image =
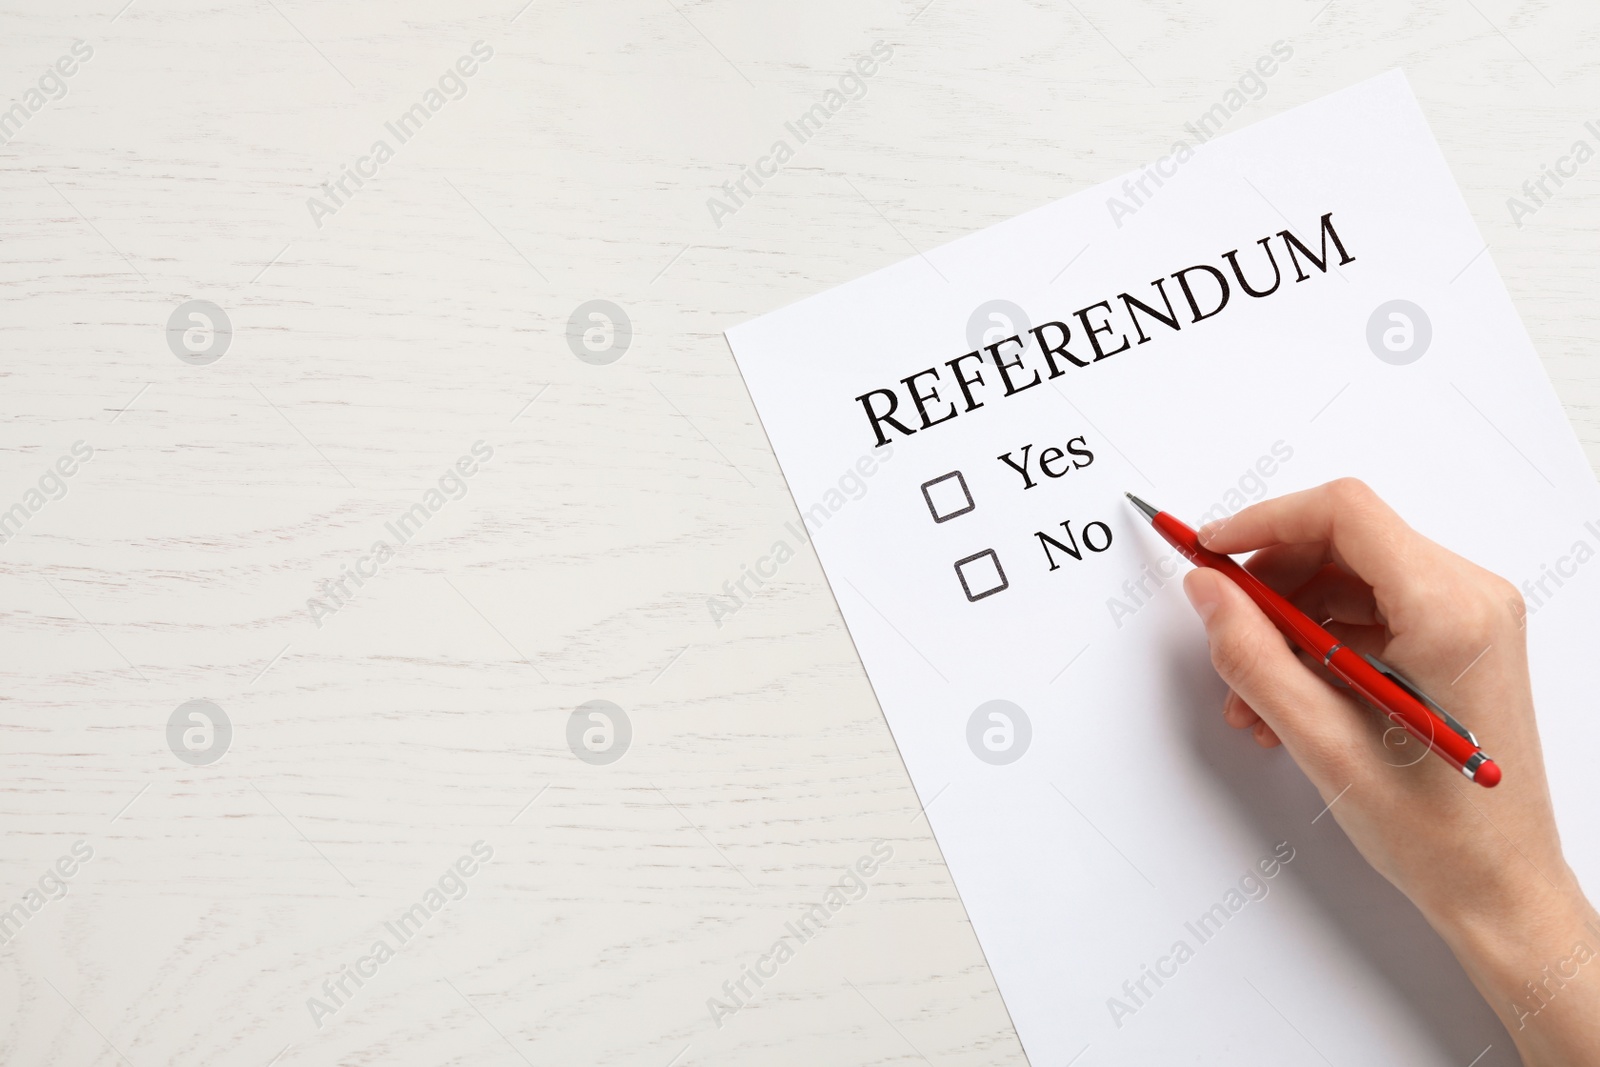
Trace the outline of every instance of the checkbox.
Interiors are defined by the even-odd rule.
[[[969,602],[974,602],[1009,588],[1009,584],[994,549],[986,549],[980,552],[957,561],[954,567]]]
[[[957,469],[922,484],[921,489],[933,520],[938,524],[975,510],[975,504],[961,472]]]

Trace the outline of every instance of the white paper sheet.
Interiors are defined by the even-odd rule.
[[[815,523],[814,544],[1025,1047],[1033,1064],[1466,1064],[1492,1044],[1478,1067],[1517,1062],[1508,1038],[1437,938],[1402,897],[1366,867],[1283,750],[1265,752],[1220,721],[1221,688],[1178,582],[1150,576],[1186,570],[1122,499],[1126,489],[1186,518],[1354,474],[1368,481],[1422,531],[1517,582],[1539,580],[1565,556],[1572,576],[1529,587],[1536,690],[1564,835],[1576,868],[1596,884],[1598,792],[1581,754],[1597,751],[1590,646],[1600,618],[1600,562],[1572,562],[1576,542],[1600,549],[1600,492],[1402,73],[1393,72],[1206,144],[1191,158],[1106,183],[730,330],[728,337],[800,510]],[[1031,343],[1008,396],[988,354],[957,367],[983,376],[971,411],[946,361],[1052,319],[1068,323],[1082,368],[1060,358],[1057,378]],[[1196,323],[1173,274],[1206,263],[1236,281],[1222,253],[1232,250],[1258,290],[1271,278],[1263,237],[1284,275],[1276,292],[1256,299],[1234,288],[1226,308]],[[1178,330],[1141,315],[1146,342],[1096,361],[1075,312],[1106,299],[1107,349],[1130,327],[1123,291],[1163,309],[1155,278],[1174,302]],[[1022,708],[1032,732],[1020,759],[994,764],[974,754],[1006,746],[1005,721],[972,716],[991,700]],[[894,388],[908,436],[892,429],[886,455],[858,396]],[[1327,213],[1350,261],[1328,243],[1325,272],[1298,256],[1306,280],[1298,281],[1281,230],[1318,252]],[[902,378],[939,367],[930,415],[958,414],[924,429]],[[997,457],[1029,446],[1034,487]],[[1203,313],[1215,299],[1201,271],[1188,276]],[[1080,436],[1094,460],[1073,470],[1067,444]],[[1061,447],[1054,478],[1036,471],[1040,451]],[[1076,547],[1080,560],[1050,547],[1036,532]],[[1012,754],[1022,745],[1019,717],[1010,712]],[[1262,879],[1276,849],[1294,856]],[[1194,925],[1218,903],[1228,918]],[[1401,319],[1373,313],[1402,299]]]

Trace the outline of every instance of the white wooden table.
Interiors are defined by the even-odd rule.
[[[0,335],[4,342],[0,509],[14,509],[0,553],[0,827],[0,1060],[7,1064],[469,1064],[1021,1063],[1023,1055],[814,557],[807,548],[718,620],[708,606],[783,534],[796,513],[720,332],[728,326],[1159,157],[1279,39],[1294,54],[1227,123],[1232,129],[1398,64],[1406,67],[1586,448],[1600,460],[1596,161],[1516,225],[1505,202],[1581,138],[1600,149],[1599,12],[1592,5],[1495,0],[1040,4],[1021,0],[786,4],[671,0],[351,4],[33,1],[0,12],[0,100],[22,103],[1,126]],[[768,951],[879,840],[892,854],[816,936],[778,965]],[[632,733],[620,760],[581,760],[567,741],[574,709],[599,699],[621,707]],[[787,129],[881,40],[893,56],[803,145]],[[168,318],[193,299],[217,305],[232,325],[226,348],[185,312],[169,345]],[[630,335],[582,317],[575,355],[568,318],[593,299],[623,308]],[[391,559],[370,551],[408,511],[417,524]],[[707,205],[766,157],[731,213]],[[191,700],[211,701],[232,727],[181,713]]]

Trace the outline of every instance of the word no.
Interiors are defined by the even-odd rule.
[[[1065,532],[1067,540],[1063,542],[1041,531],[1036,531],[1034,535],[1038,540],[1048,563],[1050,572],[1054,572],[1060,566],[1052,552],[1052,547],[1077,561],[1082,561],[1082,548],[1097,554],[1107,550],[1114,539],[1110,527],[1103,521],[1092,521],[1082,527],[1081,546],[1079,536],[1072,530],[1070,518],[1059,524]]]

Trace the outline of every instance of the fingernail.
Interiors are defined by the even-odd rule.
[[[1197,532],[1197,539],[1204,545],[1208,545],[1215,535],[1220,529],[1222,525],[1220,521],[1212,521],[1201,526]]]
[[[1197,571],[1197,578],[1185,582],[1183,587],[1187,597],[1203,623],[1208,623],[1218,606],[1219,601],[1215,593],[1216,588],[1214,582],[1209,580],[1209,576],[1199,576]]]

